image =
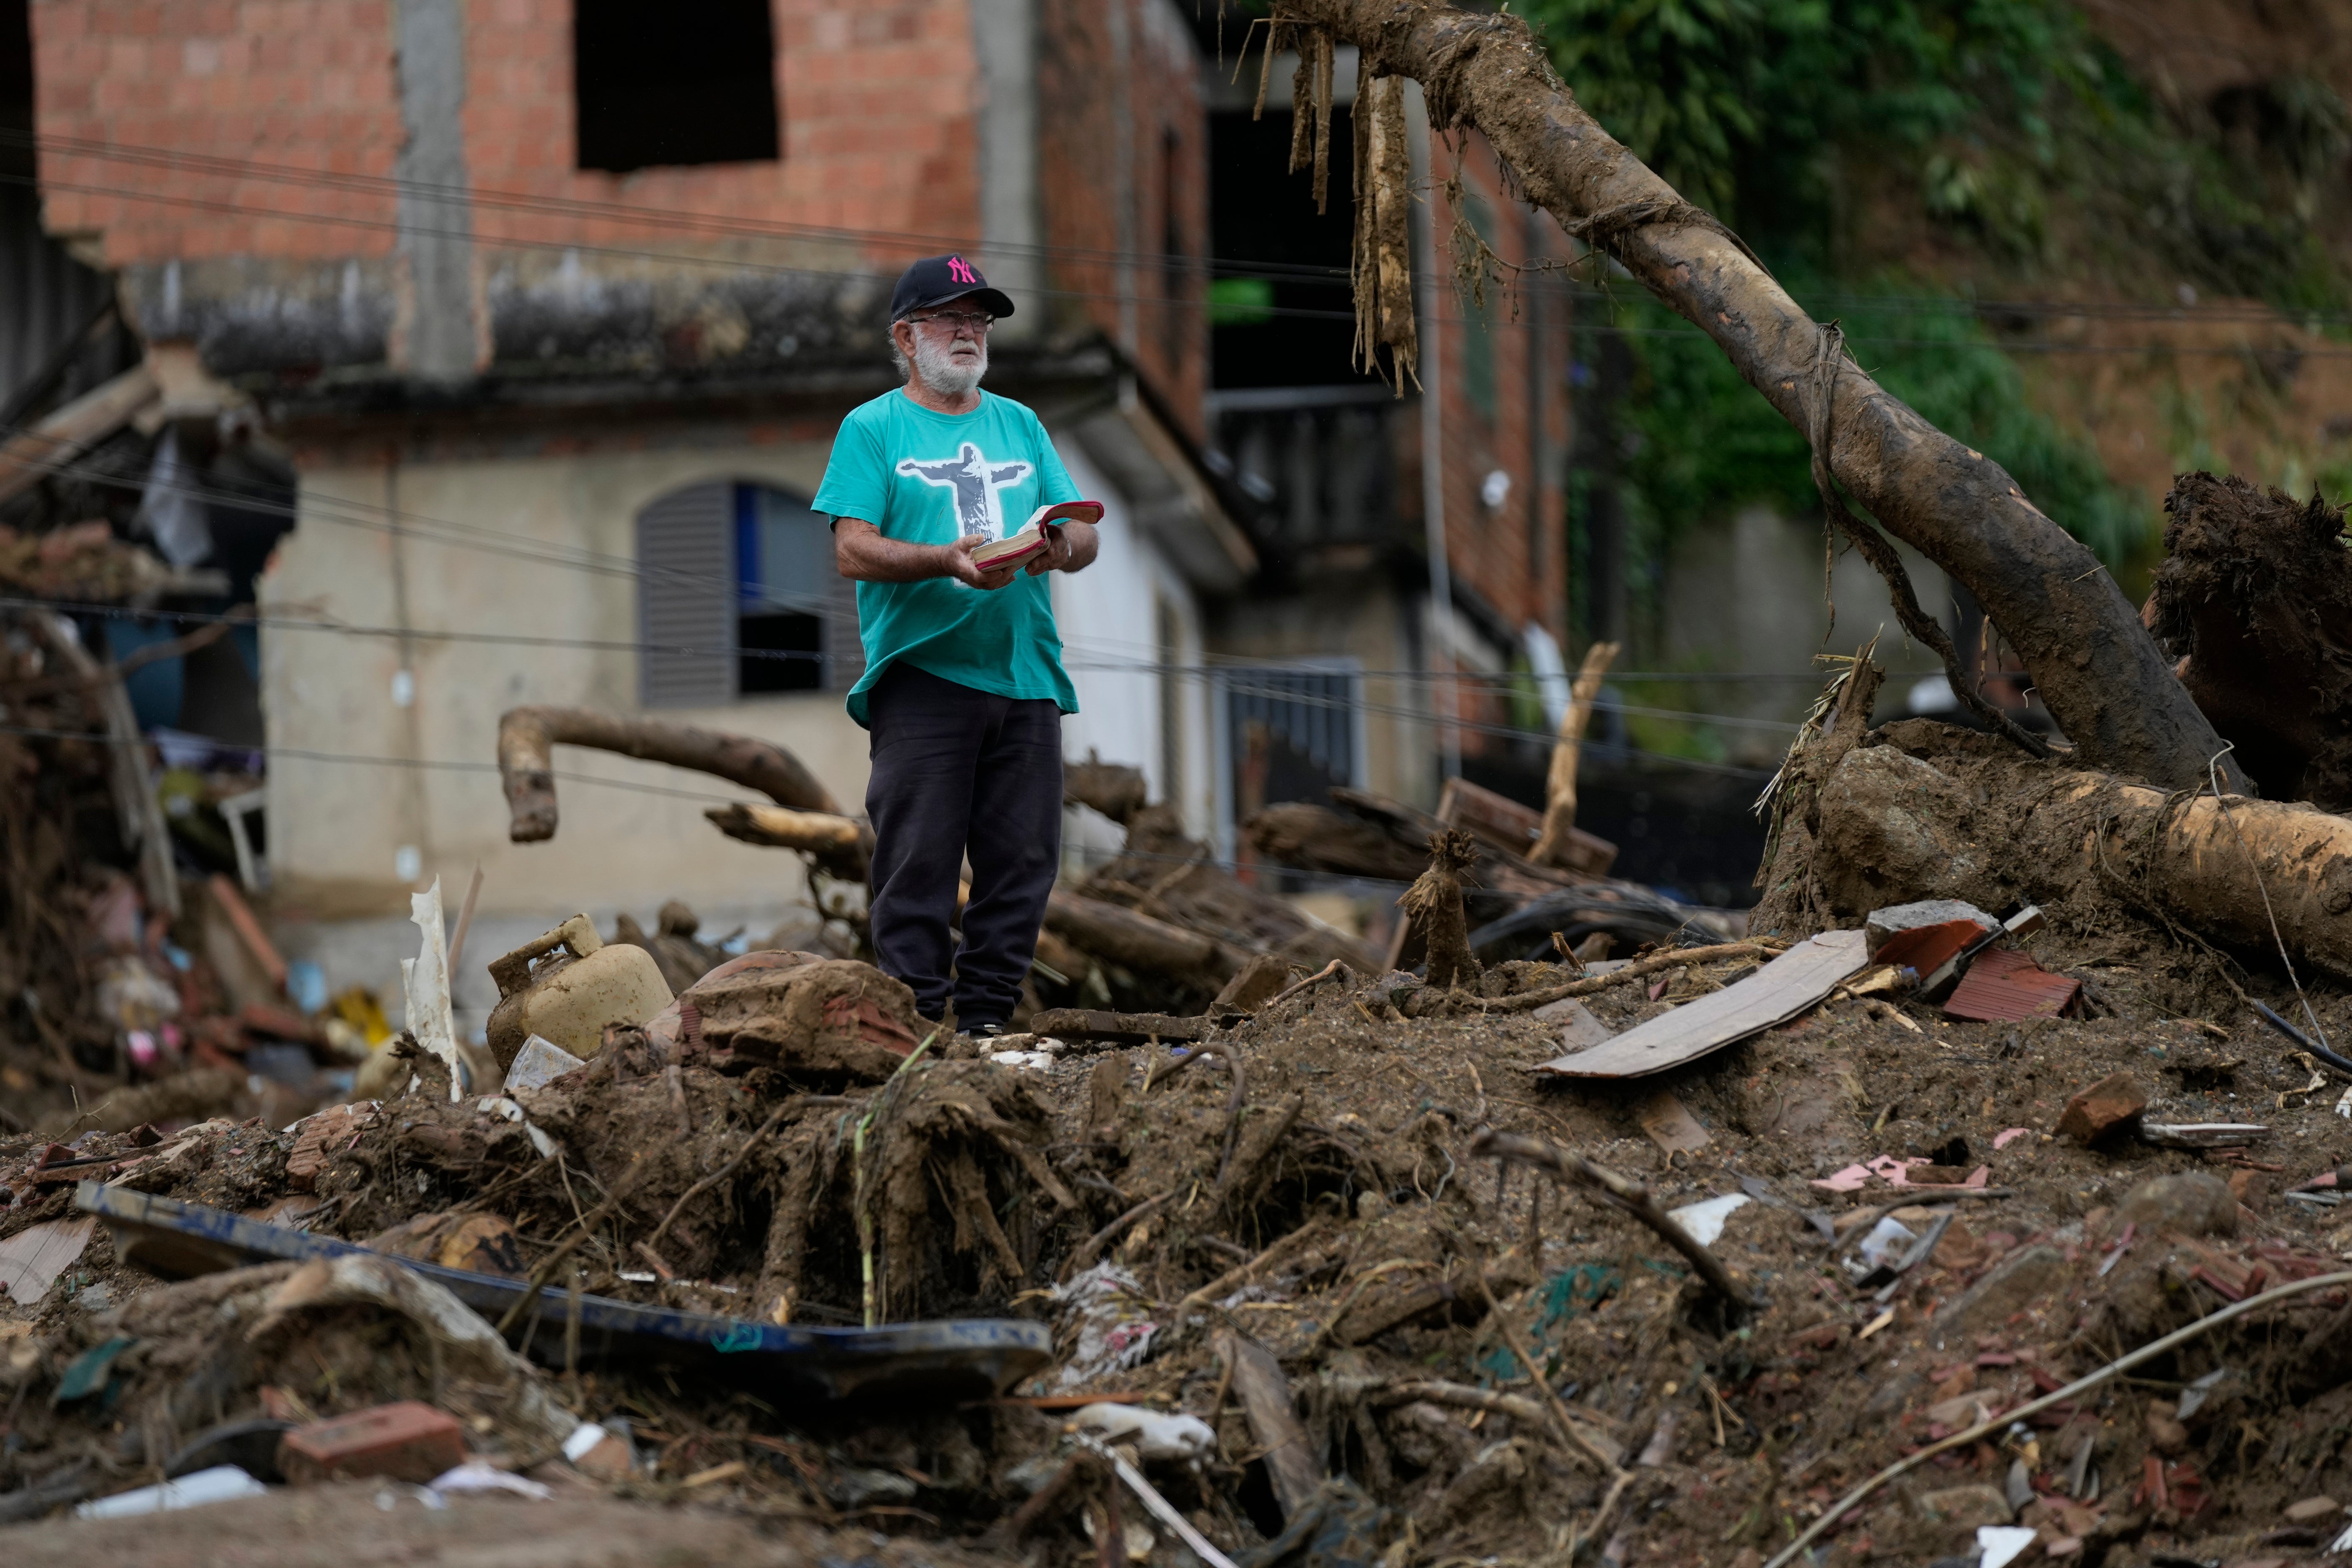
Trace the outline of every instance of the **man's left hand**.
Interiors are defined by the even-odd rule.
[[[1090,524],[1080,522],[1062,525],[1049,525],[1043,530],[1045,550],[1031,558],[1026,566],[1027,574],[1039,575],[1054,571],[1076,571],[1090,563],[1095,552],[1094,527]]]

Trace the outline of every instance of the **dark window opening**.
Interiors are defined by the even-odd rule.
[[[828,519],[810,511],[806,497],[761,484],[719,480],[686,487],[647,504],[638,517],[642,702],[649,708],[710,707],[749,697],[803,691],[845,690],[863,674],[864,663],[854,584],[838,574]]]
[[[768,0],[703,0],[692,6],[657,5],[644,0],[574,0],[574,82],[579,168],[623,173],[646,167],[777,160],[780,155],[780,109],[774,78],[774,42]]]
[[[761,486],[741,485],[735,491],[738,694],[744,695],[824,689],[826,618],[839,612],[839,575],[827,519],[810,510],[804,499]]]
[[[1220,389],[1358,384],[1379,385],[1350,364],[1354,332],[1348,271],[1351,253],[1353,144],[1345,110],[1336,114],[1328,163],[1328,210],[1317,213],[1309,172],[1288,173],[1292,116],[1271,108],[1256,121],[1245,109],[1210,116],[1211,252],[1220,265],[1208,288],[1213,384]]]

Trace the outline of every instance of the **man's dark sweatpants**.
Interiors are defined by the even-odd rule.
[[[870,935],[880,969],[908,984],[924,1016],[939,1019],[950,997],[951,963],[957,1025],[966,1032],[1008,1021],[1034,958],[1037,934],[1057,869],[1063,800],[1060,711],[1054,700],[1015,700],[975,690],[900,662],[867,693],[872,763],[866,806],[877,838],[871,879]],[[959,953],[950,937],[962,862],[968,854],[973,874]]]

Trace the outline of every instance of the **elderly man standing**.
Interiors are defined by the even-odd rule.
[[[856,582],[866,669],[847,698],[849,713],[871,733],[867,811],[876,834],[869,931],[880,968],[909,985],[924,1016],[942,1020],[951,999],[959,1029],[991,1034],[1008,1022],[1027,973],[1058,862],[1062,799],[1060,714],[1076,711],[1076,694],[1062,664],[1046,572],[1083,570],[1098,550],[1093,524],[1076,521],[1046,529],[1047,549],[1017,564],[983,571],[972,551],[1021,528],[1038,507],[1079,499],[1038,418],[1024,405],[982,391],[991,324],[1015,308],[961,255],[920,259],[897,283],[889,331],[903,385],[853,410],[841,426],[814,510],[833,516],[838,570]],[[968,855],[972,874],[959,952],[950,938],[961,866]]]

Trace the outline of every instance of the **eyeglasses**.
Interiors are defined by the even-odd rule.
[[[938,323],[948,327],[951,332],[969,331],[974,338],[985,335],[992,325],[993,317],[988,314],[959,311],[939,311],[924,316],[911,316],[905,319],[914,323]]]

